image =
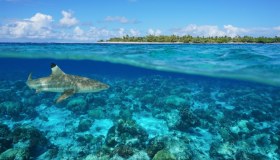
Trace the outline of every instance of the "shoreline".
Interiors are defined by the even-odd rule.
[[[96,44],[280,44],[280,43],[250,43],[238,42],[222,43],[192,43],[176,42],[93,42]]]
[[[257,44],[261,45],[268,44],[275,45],[279,45],[280,43],[254,43],[238,42],[220,43],[193,43],[175,42],[0,42],[0,44],[136,44],[134,45],[141,44],[157,44],[162,45],[160,44],[175,45],[182,45],[191,44],[195,45],[204,44],[234,44],[238,45],[247,44]]]
[[[101,44],[187,44],[189,43],[177,42],[96,42],[94,43]]]

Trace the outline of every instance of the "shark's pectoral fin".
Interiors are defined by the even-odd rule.
[[[66,89],[56,101],[56,103],[58,103],[66,99],[75,93],[75,90],[73,89],[68,89],[67,91]]]

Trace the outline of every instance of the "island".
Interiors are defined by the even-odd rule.
[[[139,37],[131,36],[127,35],[122,37],[117,37],[111,38],[107,40],[100,40],[97,42],[106,43],[156,43],[280,43],[280,38],[279,36],[271,37],[262,37],[242,36],[230,37],[226,36],[220,37],[217,36],[213,37],[196,37],[189,35],[182,36],[170,35],[160,35],[158,36],[154,35],[150,35]]]

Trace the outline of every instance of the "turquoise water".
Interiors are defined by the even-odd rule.
[[[94,60],[125,64],[152,69],[199,75],[204,75],[214,77],[222,77],[252,81],[279,86],[280,86],[280,44],[197,44],[145,45],[147,44],[139,45],[101,44],[0,44],[0,56],[3,57],[28,58],[43,58],[60,59],[83,60]]]
[[[249,159],[276,160],[280,159],[280,44],[252,44],[152,44],[62,44],[0,43],[0,159],[53,159],[57,160],[66,159],[81,159],[92,160],[99,159],[160,160],[164,159],[175,160],[184,160],[188,159],[199,160],[220,160]],[[49,92],[37,92],[26,85],[28,75],[32,72],[32,79],[47,77],[51,74],[51,63],[55,63],[67,74],[76,75],[90,78],[109,85],[109,89],[94,93],[76,93],[59,103],[55,103],[56,99],[61,96],[61,93]]]

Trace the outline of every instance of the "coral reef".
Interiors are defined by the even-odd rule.
[[[161,150],[159,151],[155,154],[155,155],[152,160],[176,160],[176,157],[167,150]]]
[[[156,137],[154,138],[149,140],[149,143],[148,143],[146,151],[150,158],[153,158],[157,152],[165,148],[165,143],[164,145],[163,139],[159,138],[160,137]]]
[[[99,108],[96,108],[88,110],[88,112],[87,112],[90,117],[94,119],[101,119],[105,118],[105,114],[102,108],[101,107],[97,107]]]
[[[0,153],[1,153],[8,149],[12,147],[12,141],[11,132],[7,125],[3,124],[0,124]]]
[[[37,129],[33,127],[26,126],[21,126],[15,128],[12,133],[13,138],[13,142],[15,145],[17,144],[21,146],[23,146],[29,149],[30,155],[36,157],[45,152],[50,148],[53,147],[46,137],[45,137],[43,133]]]
[[[87,108],[87,104],[84,98],[80,97],[72,99],[67,103],[67,109],[68,109],[77,114],[81,114],[85,112]]]
[[[175,95],[171,95],[171,96],[166,97],[165,101],[166,105],[170,105],[176,107],[183,106],[188,102],[183,98],[179,97]]]
[[[93,122],[89,119],[84,119],[80,120],[78,127],[78,131],[80,132],[84,132],[89,130],[92,125]]]
[[[15,159],[27,160],[31,158],[29,157],[37,157],[46,152],[53,152],[56,148],[56,146],[52,145],[44,135],[42,132],[37,129],[33,127],[25,126],[17,126],[11,131],[8,127],[7,125],[1,124],[0,125],[0,159],[12,159],[10,160]],[[54,153],[52,153],[52,157],[54,157],[57,155]]]
[[[1,154],[0,155],[0,159],[3,160],[29,160],[30,158],[30,154],[29,156],[28,150],[19,148],[12,148],[7,150]]]
[[[134,149],[132,147],[125,145],[118,145],[118,146],[114,148],[113,153],[113,154],[117,154],[122,157],[124,158],[128,158],[134,154]]]
[[[126,145],[131,147],[135,147],[139,149],[142,149],[145,145],[145,143],[148,139],[148,135],[144,129],[138,125],[136,123],[134,120],[125,120],[119,119],[121,120],[118,120],[117,124],[110,128],[109,130],[105,141],[108,146],[110,147],[114,147],[119,145],[120,144]]]
[[[179,110],[179,112],[180,120],[177,122],[176,127],[178,130],[185,131],[189,129],[191,127],[198,127],[200,125],[200,121],[197,116],[193,113],[192,113],[188,107],[184,107]]]
[[[104,80],[111,86],[110,91],[75,95],[60,104],[53,104],[55,93],[42,93],[34,95],[34,91],[28,89],[23,81],[2,81],[0,92],[0,159],[82,159],[91,160],[108,159],[112,160],[116,159],[141,160],[173,159],[184,160],[193,159],[197,160],[204,159],[242,159],[273,159],[280,159],[280,132],[279,109],[280,99],[279,88],[265,86],[251,85],[240,82],[236,83],[224,80],[214,80],[195,78],[177,78],[165,76],[143,76],[131,79],[110,77]]]
[[[5,116],[6,115],[11,117],[15,119],[19,119],[17,118],[21,116],[20,115],[22,112],[23,107],[22,107],[20,103],[15,101],[4,101],[6,102],[2,102],[0,105],[0,112],[2,116]]]

